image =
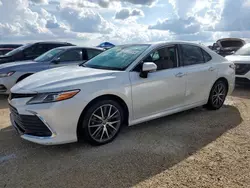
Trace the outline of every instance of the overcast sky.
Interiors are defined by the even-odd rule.
[[[13,43],[23,43],[40,40],[56,40],[72,42],[76,44],[89,46],[96,45],[104,41],[109,41],[116,44],[173,40],[187,40],[196,41],[204,43],[212,42],[222,37],[237,37],[246,38],[250,37],[250,0],[87,0],[4,0],[0,0],[0,43],[8,42]]]

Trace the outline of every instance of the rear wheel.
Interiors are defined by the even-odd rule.
[[[228,89],[226,84],[225,81],[221,80],[218,80],[213,86],[210,92],[210,94],[208,102],[206,106],[209,110],[216,110],[220,109],[223,105],[227,95]]]
[[[98,101],[89,108],[84,116],[81,129],[80,129],[83,135],[83,139],[90,143],[90,144],[99,145],[105,144],[112,141],[118,134],[120,130],[121,126],[123,122],[123,110],[119,103],[115,101],[111,100],[101,100],[103,101]]]

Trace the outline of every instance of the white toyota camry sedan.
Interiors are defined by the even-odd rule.
[[[233,91],[235,79],[235,68],[233,64],[204,46],[186,42],[165,42],[152,44],[138,44],[118,46],[108,50],[90,60],[84,64],[58,68],[37,73],[16,84],[11,90],[9,100],[12,124],[24,139],[41,144],[60,144],[85,140],[92,144],[99,145],[112,141],[118,134],[122,126],[136,124],[199,106],[204,106],[211,110],[216,110],[222,107],[227,95]]]

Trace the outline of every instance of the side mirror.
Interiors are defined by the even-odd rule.
[[[57,58],[51,61],[53,62],[51,63],[58,64],[60,63],[60,57]]]
[[[147,78],[148,74],[148,73],[153,72],[157,70],[157,65],[155,63],[151,62],[144,62],[142,66],[141,73],[140,72],[140,77],[145,78]]]

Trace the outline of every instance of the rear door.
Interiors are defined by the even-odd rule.
[[[59,58],[59,61],[56,63],[51,63],[50,67],[52,68],[55,67],[68,66],[73,65],[77,65],[83,62],[84,61],[86,61],[86,50],[84,49],[80,49],[81,48],[77,49],[70,49],[61,54],[58,58]]]
[[[181,63],[184,68],[185,68],[187,84],[186,86],[186,90],[185,94],[186,98],[185,104],[188,105],[203,102],[207,100],[212,86],[216,80],[217,78],[217,72],[218,72],[215,65],[212,60],[212,58],[206,51],[199,47],[194,45],[186,44],[182,44],[180,45],[181,57]]]

